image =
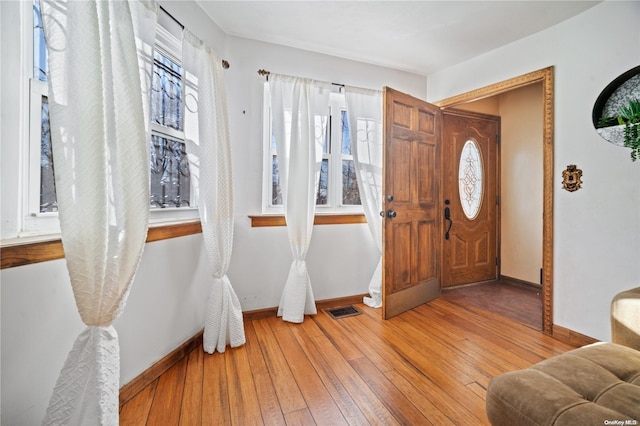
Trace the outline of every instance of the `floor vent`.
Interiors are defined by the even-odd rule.
[[[338,319],[361,314],[362,312],[350,305],[348,306],[341,307],[330,309],[325,310],[329,315],[335,319]]]

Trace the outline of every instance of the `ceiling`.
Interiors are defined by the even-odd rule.
[[[222,1],[196,0],[213,21],[227,34],[240,37],[274,43],[426,75],[500,47],[566,20],[596,5],[599,1],[363,1]]]

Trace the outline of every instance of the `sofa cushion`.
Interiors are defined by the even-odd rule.
[[[630,347],[640,351],[640,286],[617,294],[613,299],[611,305],[611,316],[612,342]]]
[[[510,372],[493,378],[488,387],[486,401],[488,419],[494,425],[595,425],[612,424],[604,421],[631,421],[627,424],[639,424],[632,421],[640,421],[640,352],[624,346],[607,343],[596,343],[550,358],[524,370]]]

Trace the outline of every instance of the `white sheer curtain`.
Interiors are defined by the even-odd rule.
[[[69,274],[78,311],[87,328],[78,336],[58,378],[42,424],[118,425],[119,359],[118,335],[111,324],[124,309],[133,278],[141,257],[147,233],[149,198],[148,119],[144,116],[148,110],[151,63],[149,59],[155,36],[156,4],[95,1],[42,1],[41,9],[49,52],[49,103],[57,198],[62,239]]]
[[[305,260],[311,239],[320,169],[322,158],[322,143],[326,121],[322,119],[328,115],[329,99],[331,84],[301,78],[272,74],[269,76],[273,132],[275,137],[278,166],[289,239],[293,259],[280,301],[278,313],[286,322],[302,323],[305,315],[317,313],[311,284]],[[289,111],[291,115],[290,127],[285,117]]]
[[[376,308],[381,307],[382,303],[382,219],[380,215],[383,206],[382,201],[383,154],[382,139],[382,92],[378,91],[351,87],[346,86],[345,91],[346,105],[359,190],[364,211],[370,230],[380,252],[380,257],[376,268],[369,283],[369,291],[370,297],[365,297],[363,302],[369,306]]]
[[[227,275],[232,252],[234,223],[231,158],[226,91],[221,59],[186,29],[183,36],[183,65],[186,76],[185,96],[187,107],[185,114],[185,134],[188,140],[187,150],[192,160],[196,158],[197,180],[199,195],[198,203],[206,252],[213,278],[208,299],[203,342],[204,350],[209,353],[224,352],[227,344],[234,348],[245,343],[245,338],[241,306]]]

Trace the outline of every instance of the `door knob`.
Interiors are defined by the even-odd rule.
[[[393,195],[388,195],[387,194],[386,199],[388,202],[392,202],[394,199]]]
[[[391,209],[387,211],[387,217],[389,218],[393,218],[397,216],[397,214],[393,209],[392,211]]]

